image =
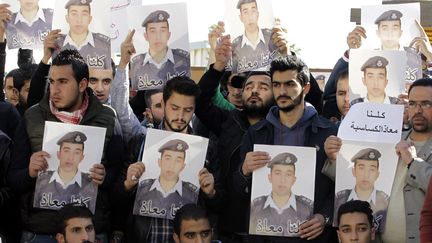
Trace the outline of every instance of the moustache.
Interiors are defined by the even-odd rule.
[[[253,94],[246,100],[248,101],[252,99],[252,98],[256,98],[260,101],[262,101],[262,99],[260,98],[258,94]]]
[[[182,119],[175,119],[170,122],[172,123],[177,122],[181,122],[186,124],[186,121]]]
[[[284,98],[291,100],[294,100],[289,96],[283,95],[279,95],[281,96],[278,96],[276,100],[278,100]]]

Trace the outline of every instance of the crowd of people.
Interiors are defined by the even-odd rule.
[[[61,50],[58,45],[59,31],[54,29],[44,38],[42,59],[36,65],[31,50],[23,49],[19,51],[18,68],[5,73],[6,52],[5,25],[11,14],[7,4],[0,4],[0,77],[2,90],[0,99],[0,242],[70,242],[131,242],[225,242],[230,243],[243,242],[428,242],[432,241],[432,170],[432,80],[429,76],[432,62],[432,49],[425,39],[418,38],[411,45],[423,58],[424,77],[415,81],[398,97],[389,97],[379,92],[376,97],[391,98],[388,102],[404,106],[404,134],[394,150],[400,160],[387,163],[397,163],[396,174],[388,204],[387,216],[381,232],[376,228],[373,216],[374,200],[349,200],[334,211],[336,159],[343,142],[337,135],[339,124],[355,103],[372,102],[371,95],[350,104],[348,63],[350,50],[359,48],[366,35],[363,27],[357,26],[347,37],[348,49],[336,64],[323,91],[305,63],[291,50],[283,28],[278,24],[272,29],[262,30],[267,41],[271,40],[277,53],[266,70],[238,73],[227,70],[233,57],[233,48],[242,41],[224,34],[224,22],[214,25],[209,34],[211,53],[208,68],[198,81],[185,76],[170,78],[162,89],[140,91],[130,90],[131,85],[127,75],[128,67],[135,52],[133,41],[134,31],[130,31],[121,45],[120,61],[103,68],[90,67],[76,49]],[[205,166],[197,175],[200,187],[196,204],[186,204],[176,211],[174,220],[133,215],[134,200],[139,195],[138,180],[147,170],[141,160],[148,127],[210,138]],[[48,167],[47,159],[50,155],[41,149],[46,121],[102,127],[106,130],[101,163],[92,167],[86,179],[98,187],[94,214],[84,204],[71,202],[57,211],[33,207],[36,180]],[[313,203],[299,197],[294,208],[307,207],[313,215],[298,226],[298,237],[285,237],[250,234],[249,223],[250,209],[260,213],[273,207],[280,215],[288,208],[295,194],[273,188],[271,194],[251,204],[251,185],[254,171],[266,166],[270,168],[269,177],[276,177],[276,168],[295,168],[292,164],[304,162],[290,153],[271,158],[268,153],[254,150],[254,144],[301,146],[316,148],[315,189]],[[241,15],[244,5],[256,10],[256,1],[240,0],[238,5]],[[368,70],[386,69],[384,65],[364,65],[365,80]],[[76,139],[75,133],[59,140],[58,145]],[[254,34],[259,35],[260,29],[250,28],[243,38]],[[80,147],[87,138],[78,134]],[[168,17],[162,14],[159,22],[166,22]],[[381,49],[393,49],[392,42]],[[173,145],[168,144],[159,152],[170,149]],[[364,159],[360,153],[355,160]]]

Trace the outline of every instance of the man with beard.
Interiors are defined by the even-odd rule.
[[[59,231],[56,236],[57,243],[95,243],[95,232],[93,220],[93,216],[89,209],[83,204],[77,203],[73,203],[64,206],[59,212]]]
[[[244,82],[242,88],[242,96],[243,110],[234,109],[230,111],[225,110],[218,107],[213,104],[212,100],[221,79],[224,73],[224,69],[231,55],[231,44],[229,35],[221,37],[221,44],[215,49],[216,61],[202,77],[199,83],[202,93],[197,101],[196,114],[202,123],[212,132],[218,137],[218,155],[220,175],[217,179],[217,182],[222,184],[223,191],[218,196],[223,199],[216,205],[208,205],[209,210],[218,211],[219,221],[219,230],[221,241],[226,242],[241,241],[247,231],[247,223],[246,218],[249,201],[238,196],[233,189],[232,174],[237,170],[240,165],[239,148],[242,137],[249,127],[265,117],[265,115],[272,104],[272,94],[270,77],[268,72],[253,72],[249,73]]]
[[[376,235],[384,242],[407,242],[411,243],[420,241],[419,228],[420,215],[432,170],[432,158],[431,154],[432,138],[432,79],[426,78],[415,81],[411,86],[408,92],[408,113],[410,124],[412,128],[408,131],[404,132],[402,136],[403,140],[396,145],[396,152],[399,156],[398,164],[387,211],[386,222],[392,222],[384,225],[384,232],[380,235]],[[336,156],[342,145],[341,139],[335,138],[332,143],[328,143],[325,149],[330,161],[336,161]]]
[[[299,238],[284,238],[265,236],[249,236],[251,241],[294,242],[305,240],[312,240],[312,242],[335,242],[335,232],[332,228],[330,220],[333,213],[334,191],[334,182],[320,172],[327,157],[323,149],[324,141],[328,136],[336,133],[336,126],[329,121],[320,117],[314,107],[303,100],[310,88],[308,67],[295,56],[288,56],[272,61],[270,71],[272,79],[272,89],[277,106],[271,108],[265,119],[250,127],[248,131],[243,138],[240,154],[243,163],[234,178],[235,191],[242,196],[250,199],[252,176],[253,171],[267,165],[270,160],[269,156],[266,152],[258,151],[253,151],[253,144],[284,145],[313,147],[317,149],[317,156],[315,176],[315,188],[313,216],[300,227]]]

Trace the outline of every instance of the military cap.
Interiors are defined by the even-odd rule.
[[[174,140],[170,140],[164,144],[159,148],[158,152],[162,153],[165,150],[169,150],[173,151],[184,152],[189,148],[188,144],[184,141],[179,139],[172,139]]]
[[[365,71],[366,68],[386,68],[386,67],[388,64],[389,63],[387,59],[383,57],[379,56],[375,56],[370,58],[362,65],[361,70],[361,71]]]
[[[275,165],[295,165],[296,161],[297,163],[297,158],[294,154],[286,152],[276,155],[267,165],[268,168],[272,168],[274,164]]]
[[[379,24],[382,21],[387,21],[400,20],[400,19],[403,15],[400,11],[396,10],[389,10],[383,13],[375,20],[375,24]]]
[[[318,77],[317,75],[315,79],[318,80],[325,80],[326,77],[323,75],[318,75]]]
[[[142,27],[146,27],[147,24],[150,23],[167,22],[170,16],[168,12],[161,10],[156,10],[148,15],[144,20],[142,24]]]
[[[60,145],[65,142],[69,143],[80,144],[84,144],[84,143],[87,139],[86,135],[83,133],[78,131],[74,131],[66,134],[58,140],[57,145]]]
[[[66,9],[68,9],[70,6],[75,5],[83,6],[87,5],[85,6],[90,6],[90,2],[91,4],[92,0],[70,0],[66,3],[65,8]]]
[[[240,9],[242,4],[245,4],[255,2],[256,4],[256,0],[239,0],[237,5],[237,9]]]
[[[368,160],[378,161],[381,156],[381,153],[377,150],[373,148],[366,148],[364,149],[363,149],[358,152],[352,157],[351,162],[355,162],[357,159]]]

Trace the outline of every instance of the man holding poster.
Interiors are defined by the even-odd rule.
[[[301,224],[309,218],[313,213],[313,201],[301,195],[296,195],[291,191],[296,179],[295,175],[297,158],[294,154],[285,152],[277,155],[268,163],[267,167],[270,168],[269,180],[272,185],[272,190],[270,195],[262,196],[254,199],[251,208],[250,233],[255,234],[255,233],[262,234],[285,236],[297,235]],[[268,229],[265,225],[272,225],[277,228],[276,232]]]

